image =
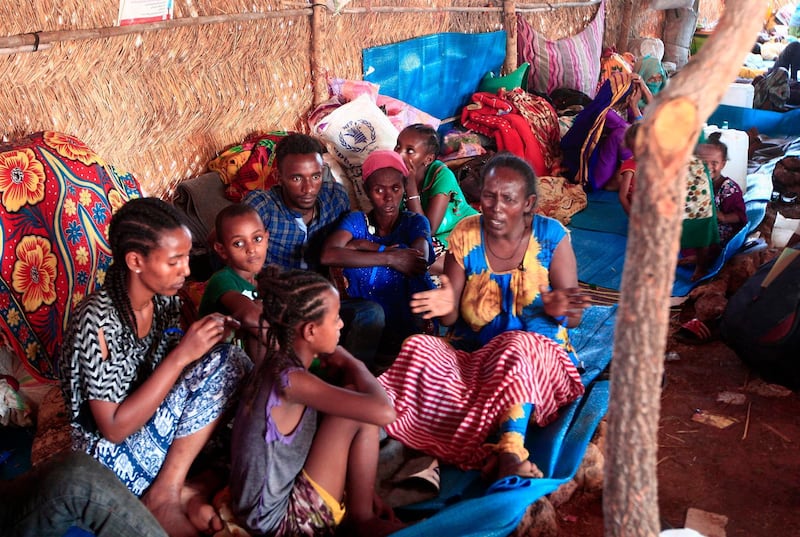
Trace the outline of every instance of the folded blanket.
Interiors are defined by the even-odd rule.
[[[187,224],[192,234],[193,246],[192,250],[193,254],[202,254],[208,251],[207,239],[214,226],[214,222],[217,214],[221,209],[232,203],[225,195],[225,186],[217,172],[210,172],[182,182],[177,187],[173,204],[187,215]]]

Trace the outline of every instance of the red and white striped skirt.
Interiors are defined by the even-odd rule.
[[[463,469],[479,468],[491,450],[485,443],[489,434],[496,431],[508,408],[518,403],[534,403],[534,420],[540,426],[554,420],[558,408],[578,398],[584,390],[579,373],[564,350],[555,342],[542,335],[521,331],[509,331],[496,336],[483,347],[472,353],[454,349],[445,339],[424,335],[412,336],[405,341],[395,363],[378,378],[394,404],[398,418],[386,428],[389,435],[409,446],[436,457],[443,462],[456,465]]]

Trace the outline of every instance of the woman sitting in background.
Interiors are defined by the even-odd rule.
[[[379,358],[394,357],[406,336],[423,331],[424,323],[418,316],[412,315],[408,303],[412,293],[430,289],[434,286],[426,268],[434,260],[429,223],[425,216],[400,209],[404,193],[404,185],[408,171],[401,156],[393,151],[377,150],[369,154],[362,167],[365,189],[373,206],[371,213],[353,212],[346,216],[337,229],[327,239],[321,255],[321,261],[324,265],[343,268],[344,288],[349,297],[373,300],[384,308],[386,325],[378,353]]]
[[[529,459],[523,443],[530,417],[541,426],[554,419],[558,408],[583,394],[583,386],[575,365],[577,361],[566,328],[578,324],[589,301],[578,288],[576,261],[566,230],[558,221],[535,214],[536,194],[535,176],[529,164],[510,153],[497,154],[482,169],[481,214],[462,220],[451,233],[441,288],[415,294],[411,303],[414,312],[452,326],[450,340],[422,334],[407,338],[394,364],[378,378],[395,405],[398,420],[386,427],[389,434],[409,446],[465,469],[481,468],[494,479],[514,474],[536,477],[543,475]],[[497,435],[496,443],[489,440],[490,435]]]
[[[631,151],[624,146],[624,135],[629,123],[642,118],[639,103],[643,95],[649,95],[649,91],[639,75],[614,72],[604,84],[591,104],[578,114],[569,130],[562,139],[561,144],[568,178],[590,190],[604,189],[617,191],[619,187],[615,178],[619,164],[631,157]]]
[[[648,55],[646,55],[636,63],[636,71],[639,75],[644,83],[649,93],[643,91],[642,99],[638,106],[643,109],[649,103],[652,98],[666,87],[668,80],[667,74],[661,62],[658,58]]]
[[[442,274],[448,236],[456,224],[463,218],[478,213],[468,203],[454,174],[444,163],[436,159],[440,146],[438,135],[432,127],[420,124],[415,124],[407,127],[399,133],[395,151],[401,155],[409,171],[409,175],[405,187],[406,193],[405,206],[408,210],[424,216],[429,220],[437,260],[429,267],[433,274]]]

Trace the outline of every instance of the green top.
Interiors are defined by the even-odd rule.
[[[229,291],[239,292],[251,299],[255,299],[256,295],[255,290],[255,286],[240,276],[231,268],[231,267],[227,266],[213,274],[207,283],[199,307],[199,314],[201,317],[214,312],[219,312],[225,314],[230,314],[220,302],[220,297]]]
[[[423,210],[427,210],[431,198],[442,193],[449,197],[449,202],[439,226],[431,235],[447,247],[450,233],[457,223],[464,218],[479,213],[467,201],[453,172],[442,161],[436,160],[428,167],[420,193],[420,200]]]

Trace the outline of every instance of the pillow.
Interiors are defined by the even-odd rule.
[[[372,102],[368,95],[362,95],[352,101],[341,106],[325,117],[321,122],[314,126],[313,134],[317,135],[328,147],[331,152],[345,168],[360,167],[368,154],[375,149],[394,149],[399,132],[389,119],[376,104]]]
[[[578,35],[551,42],[533,30],[528,22],[522,17],[517,18],[518,40],[518,62],[529,62],[531,67],[528,79],[528,90],[549,95],[554,89],[562,87],[578,90],[593,98],[596,93],[596,85],[599,77],[604,21],[604,0],[599,6],[594,20]]]
[[[528,74],[530,67],[530,63],[523,63],[514,71],[502,77],[496,77],[493,72],[489,72],[482,78],[477,91],[482,92],[497,93],[500,89],[511,90],[517,88],[527,89]]]
[[[400,100],[392,97],[382,95],[378,95],[376,103],[379,108],[383,110],[393,125],[399,130],[401,130],[410,125],[418,123],[428,125],[435,129],[439,128],[441,121],[427,113]]]
[[[101,285],[111,260],[111,253],[106,237],[111,215],[129,199],[143,195],[134,176],[122,173],[106,163],[80,140],[65,134],[47,131],[34,134],[20,140],[0,145],[0,222],[0,249],[4,260],[0,274],[0,328],[28,371],[39,381],[58,379],[56,355],[71,311],[80,300]]]
[[[329,97],[342,97],[343,101],[346,102],[353,100],[364,94],[368,95],[373,102],[377,101],[380,85],[361,80],[352,80],[337,78],[328,78]]]
[[[226,184],[225,197],[230,201],[239,202],[252,190],[260,189],[267,190],[277,182],[277,170],[274,165],[274,149],[278,142],[289,133],[284,131],[273,131],[268,133],[251,136],[241,143],[228,148],[208,163],[208,169],[219,173],[222,182]]]

